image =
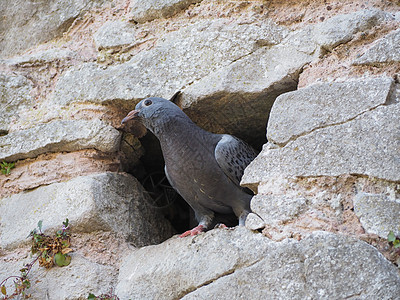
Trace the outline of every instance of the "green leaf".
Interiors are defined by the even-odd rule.
[[[38,224],[37,225],[40,232],[42,232],[42,226],[43,220],[38,221]]]
[[[393,231],[390,231],[387,238],[388,242],[393,242],[397,239],[396,238]]]
[[[71,257],[69,255],[63,254],[60,252],[58,253],[56,253],[54,257],[55,261],[56,264],[61,267],[69,265],[71,261]]]
[[[94,294],[90,293],[89,294],[89,295],[87,299],[91,300],[96,299],[96,296]]]
[[[68,227],[69,221],[69,220],[67,217],[65,222],[63,222],[63,225],[66,227],[64,228]]]
[[[2,286],[1,287],[1,292],[3,295],[7,295],[6,288],[4,285]]]
[[[397,239],[393,242],[394,248],[399,248],[400,246],[400,240]]]

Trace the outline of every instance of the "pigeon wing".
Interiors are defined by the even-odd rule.
[[[229,178],[238,186],[240,186],[240,182],[244,172],[245,168],[254,160],[258,153],[249,145],[243,141],[231,135],[223,134],[220,140],[217,144],[215,148],[215,158],[219,166],[225,174]]]

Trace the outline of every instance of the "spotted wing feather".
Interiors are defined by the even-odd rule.
[[[222,135],[221,140],[217,144],[215,150],[215,157],[218,164],[225,174],[238,186],[240,186],[240,182],[244,172],[245,168],[254,160],[258,153],[249,145],[243,141],[233,136],[229,135]]]

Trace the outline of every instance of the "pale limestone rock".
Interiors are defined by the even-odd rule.
[[[354,60],[353,65],[375,65],[381,63],[396,63],[400,62],[400,29],[397,29],[384,37],[378,40],[363,54],[358,58]]]
[[[294,198],[290,196],[264,195],[255,195],[252,199],[251,203],[251,207],[252,211],[257,213],[264,221],[270,225],[280,225],[287,221],[292,219],[300,214],[308,208],[307,200],[303,197]]]
[[[90,102],[103,103],[115,100],[136,100],[150,96],[169,98],[178,90],[183,88],[212,72],[254,51],[262,45],[279,43],[287,33],[287,30],[268,21],[260,25],[230,23],[224,19],[211,21],[203,20],[170,33],[158,40],[152,49],[140,52],[129,61],[123,64],[106,68],[90,63],[71,68],[57,83],[54,98],[56,104],[67,105],[73,102]]]
[[[3,60],[6,64],[18,66],[35,66],[53,62],[58,61],[65,61],[74,59],[76,57],[76,53],[68,49],[63,49],[55,48],[41,51],[27,55],[19,56],[11,59]]]
[[[30,93],[33,87],[33,83],[25,77],[20,75],[8,75],[0,73],[0,134],[8,131],[10,123],[19,119],[19,112],[28,108],[33,105],[34,101]]]
[[[123,299],[135,298],[146,299],[212,299],[317,299],[321,298],[342,299],[362,294],[365,298],[376,297],[386,299],[396,297],[400,290],[400,276],[395,267],[389,262],[373,247],[361,241],[347,237],[323,232],[316,232],[306,239],[299,241],[288,239],[282,242],[271,242],[268,238],[239,227],[233,230],[213,230],[199,236],[183,239],[171,239],[159,245],[147,247],[133,252],[123,259],[124,263],[120,268],[119,281],[116,290],[117,295]]]
[[[383,194],[373,194],[359,193],[354,200],[354,210],[366,232],[369,233],[376,234],[385,239],[386,239],[390,231],[394,232],[396,236],[400,236],[400,199],[393,199]]]
[[[308,87],[280,95],[276,100],[270,114],[267,131],[267,137],[270,142],[281,145],[285,144],[299,136],[307,134],[316,129],[346,122],[367,111],[386,103],[394,83],[390,77],[380,77],[378,78],[372,78],[356,79],[342,82],[322,83],[318,83]]]
[[[265,227],[265,223],[263,219],[261,219],[258,215],[254,213],[251,213],[247,216],[245,224],[246,228],[250,229],[251,230],[257,230],[261,229]]]
[[[38,266],[38,263],[35,264],[28,276],[31,283],[31,288],[27,290],[27,294],[31,294],[33,299],[64,299],[68,300],[83,299],[87,299],[89,292],[98,295],[104,293],[108,293],[114,285],[116,280],[118,271],[113,267],[100,264],[93,262],[88,259],[70,252],[72,259],[70,265],[63,267],[54,267],[48,270]],[[30,263],[33,259],[30,257],[20,261],[13,261],[9,262],[0,260],[0,278],[3,279],[11,275],[20,275],[19,271],[25,263]],[[9,279],[7,289],[9,295],[15,290],[10,279]]]
[[[48,41],[60,35],[67,30],[74,20],[82,13],[97,5],[102,1],[96,0],[56,0],[42,1],[10,0],[2,0],[0,8],[0,27],[3,34],[4,38],[0,40],[0,56],[7,57],[17,54],[28,48],[43,42]]]
[[[131,44],[135,42],[135,33],[136,31],[134,25],[127,22],[119,21],[112,22],[108,22],[103,25],[94,35],[94,39],[97,49],[101,50],[109,48],[125,46]]]
[[[167,18],[185,9],[192,4],[201,2],[203,0],[148,0],[144,1],[140,0],[133,0],[130,4],[130,16],[135,22],[142,23],[153,20],[159,18]]]
[[[45,232],[52,232],[58,230],[63,221],[68,218],[74,232],[91,232],[99,230],[116,232],[137,246],[142,246],[161,242],[172,235],[172,230],[170,224],[158,214],[156,210],[150,203],[152,202],[144,192],[143,188],[133,176],[123,173],[101,173],[99,174],[77,177],[66,182],[50,184],[25,193],[16,194],[0,200],[0,233],[1,237],[0,244],[1,248],[13,248],[27,241],[26,237],[36,226],[38,220],[43,220],[43,228]]]
[[[32,158],[47,152],[73,151],[93,148],[105,152],[115,152],[119,150],[119,145],[121,136],[120,132],[111,126],[106,124],[99,120],[88,121],[84,120],[56,120],[49,123],[37,125],[31,128],[24,130],[12,132],[4,136],[0,137],[0,160],[13,161],[28,158]]]
[[[398,150],[400,146],[400,103],[394,103],[389,105],[380,106],[344,123],[315,130],[308,134],[301,136],[282,147],[277,147],[270,143],[266,144],[260,154],[246,169],[241,183],[245,186],[256,188],[260,182],[265,182],[275,177],[296,176],[338,176],[344,174],[358,174],[375,177],[391,181],[400,181],[399,166],[400,154]]]

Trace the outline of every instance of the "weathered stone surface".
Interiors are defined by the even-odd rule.
[[[0,244],[1,248],[12,248],[25,241],[30,231],[35,228],[38,221],[43,219],[43,227],[46,232],[57,230],[64,220],[68,218],[75,232],[90,232],[98,230],[117,232],[137,246],[142,246],[161,242],[172,235],[172,230],[169,223],[159,216],[155,208],[149,205],[151,202],[139,183],[133,176],[122,173],[104,173],[93,175],[77,177],[66,182],[43,186],[29,192],[17,194],[0,200],[0,209],[2,213],[0,217],[0,234],[2,238]]]
[[[20,159],[31,158],[47,152],[70,151],[93,148],[105,152],[114,152],[118,151],[121,136],[120,132],[111,126],[105,124],[99,120],[88,121],[84,120],[58,120],[44,124],[40,124],[31,128],[24,130],[12,132],[4,136],[0,137],[0,160],[13,161]]]
[[[32,46],[49,40],[60,35],[69,28],[75,18],[92,7],[99,1],[95,0],[76,0],[72,1],[66,0],[60,0],[43,1],[39,2],[35,1],[16,0],[3,0],[0,9],[0,32],[4,33],[4,37],[0,41],[0,56],[5,57],[15,55]]]
[[[112,288],[115,283],[117,276],[117,270],[112,267],[92,262],[84,257],[71,253],[72,259],[70,265],[62,268],[57,267],[47,270],[41,267],[36,263],[29,274],[28,278],[31,283],[31,288],[27,290],[27,294],[31,294],[33,299],[87,299],[89,292],[98,295],[104,293],[108,293]],[[33,260],[31,258],[21,261],[16,261],[8,262],[0,260],[0,278],[3,279],[11,275],[15,275],[20,274],[19,269],[21,269],[25,263],[29,263]],[[11,279],[9,280],[7,290],[10,295],[14,289]]]
[[[292,92],[280,95],[276,100],[270,114],[267,131],[267,135],[268,141],[281,145],[285,144],[290,140],[294,139],[299,136],[306,134],[316,129],[342,123],[354,118],[359,115],[378,106],[386,103],[394,83],[392,79],[388,77],[383,77],[379,78],[366,78],[342,82],[320,83]]]
[[[0,134],[8,131],[10,123],[18,118],[18,112],[25,109],[29,107],[33,104],[33,100],[30,94],[33,87],[33,83],[23,76],[19,75],[11,76],[4,74],[0,74]]]
[[[232,231],[224,230],[214,230],[193,238],[183,239],[171,239],[160,245],[147,247],[133,252],[126,257],[120,271],[116,293],[120,298],[127,299],[134,297],[142,299],[153,299],[156,294],[159,299],[208,299],[212,298],[225,299],[253,298],[258,299],[268,298],[275,299],[313,299],[324,298],[341,299],[361,294],[366,298],[378,296],[387,299],[395,297],[400,290],[400,277],[395,267],[389,262],[373,247],[358,240],[339,235],[318,232],[299,242],[290,239],[282,242],[273,242],[259,234],[252,233],[244,228],[237,228]]]
[[[211,21],[204,20],[171,33],[158,40],[154,47],[148,51],[142,51],[128,62],[120,65],[105,68],[92,63],[72,68],[58,81],[54,97],[55,102],[64,105],[74,102],[105,102],[115,100],[134,100],[156,95],[165,98],[169,98],[177,91],[212,72],[252,52],[262,45],[279,43],[286,34],[287,30],[268,21],[261,25],[228,23],[225,19]]]
[[[377,234],[381,237],[386,239],[390,231],[394,232],[396,236],[400,235],[400,199],[392,199],[383,194],[373,194],[359,193],[354,200],[354,210],[356,214],[360,219],[360,221],[367,233]]]
[[[56,61],[60,61],[71,60],[76,57],[76,53],[68,49],[54,48],[55,49],[50,49],[42,51],[28,55],[19,56],[11,59],[3,60],[6,64],[18,66],[32,66],[55,62]]]
[[[203,1],[201,0],[149,0],[145,1],[137,0],[133,0],[130,5],[130,15],[133,20],[137,22],[142,23],[153,20],[159,18],[166,18],[171,16],[177,13],[182,10],[186,9],[189,5]]]
[[[0,174],[0,198],[35,188],[42,185],[46,185],[57,182],[65,181],[75,177],[87,175],[95,173],[112,172],[118,172],[121,168],[121,163],[118,154],[112,155],[92,149],[85,149],[83,150],[65,153],[46,153],[32,159],[27,159],[18,161],[10,174],[6,175]],[[129,163],[133,165],[139,162],[132,160],[133,154],[129,158]],[[135,154],[141,153],[140,149]],[[129,149],[133,152],[132,148]]]
[[[94,35],[94,39],[95,41],[96,47],[100,50],[108,48],[119,47],[131,44],[135,42],[135,33],[136,31],[134,25],[127,22],[119,21],[115,21],[113,22],[108,22],[103,25]]]
[[[247,136],[260,141],[265,139],[265,135],[253,136],[261,131],[255,129],[265,127],[268,114],[275,99],[280,94],[296,89],[298,75],[304,65],[312,60],[311,56],[298,51],[290,46],[277,45],[271,48],[263,48],[205,77],[184,90],[182,97],[182,105],[188,115],[198,124],[207,130],[215,132],[228,132],[241,137]],[[206,110],[208,114],[200,113]]]
[[[316,25],[313,30],[315,42],[320,45],[325,49],[330,51],[338,45],[342,43],[345,43],[351,40],[357,32],[365,31],[387,20],[394,19],[391,14],[379,10],[371,9],[364,9],[353,13],[336,16]]]
[[[272,196],[264,195],[255,195],[251,202],[251,207],[252,211],[256,212],[262,219],[267,221],[271,225],[278,225],[282,224],[298,215],[307,209],[307,200],[303,197],[293,198],[289,196],[287,197],[283,196],[271,195]]]
[[[374,45],[358,58],[354,60],[353,64],[358,65],[374,65],[382,63],[400,62],[400,29],[398,29],[379,40],[374,43]]]
[[[400,178],[399,168],[400,154],[398,150],[400,146],[400,103],[378,107],[361,115],[350,121],[340,124],[316,130],[306,135],[300,137],[281,148],[269,143],[265,145],[261,153],[246,169],[242,180],[242,184],[253,188],[260,183],[275,177],[286,176],[337,176],[343,174],[360,174],[398,182]]]

